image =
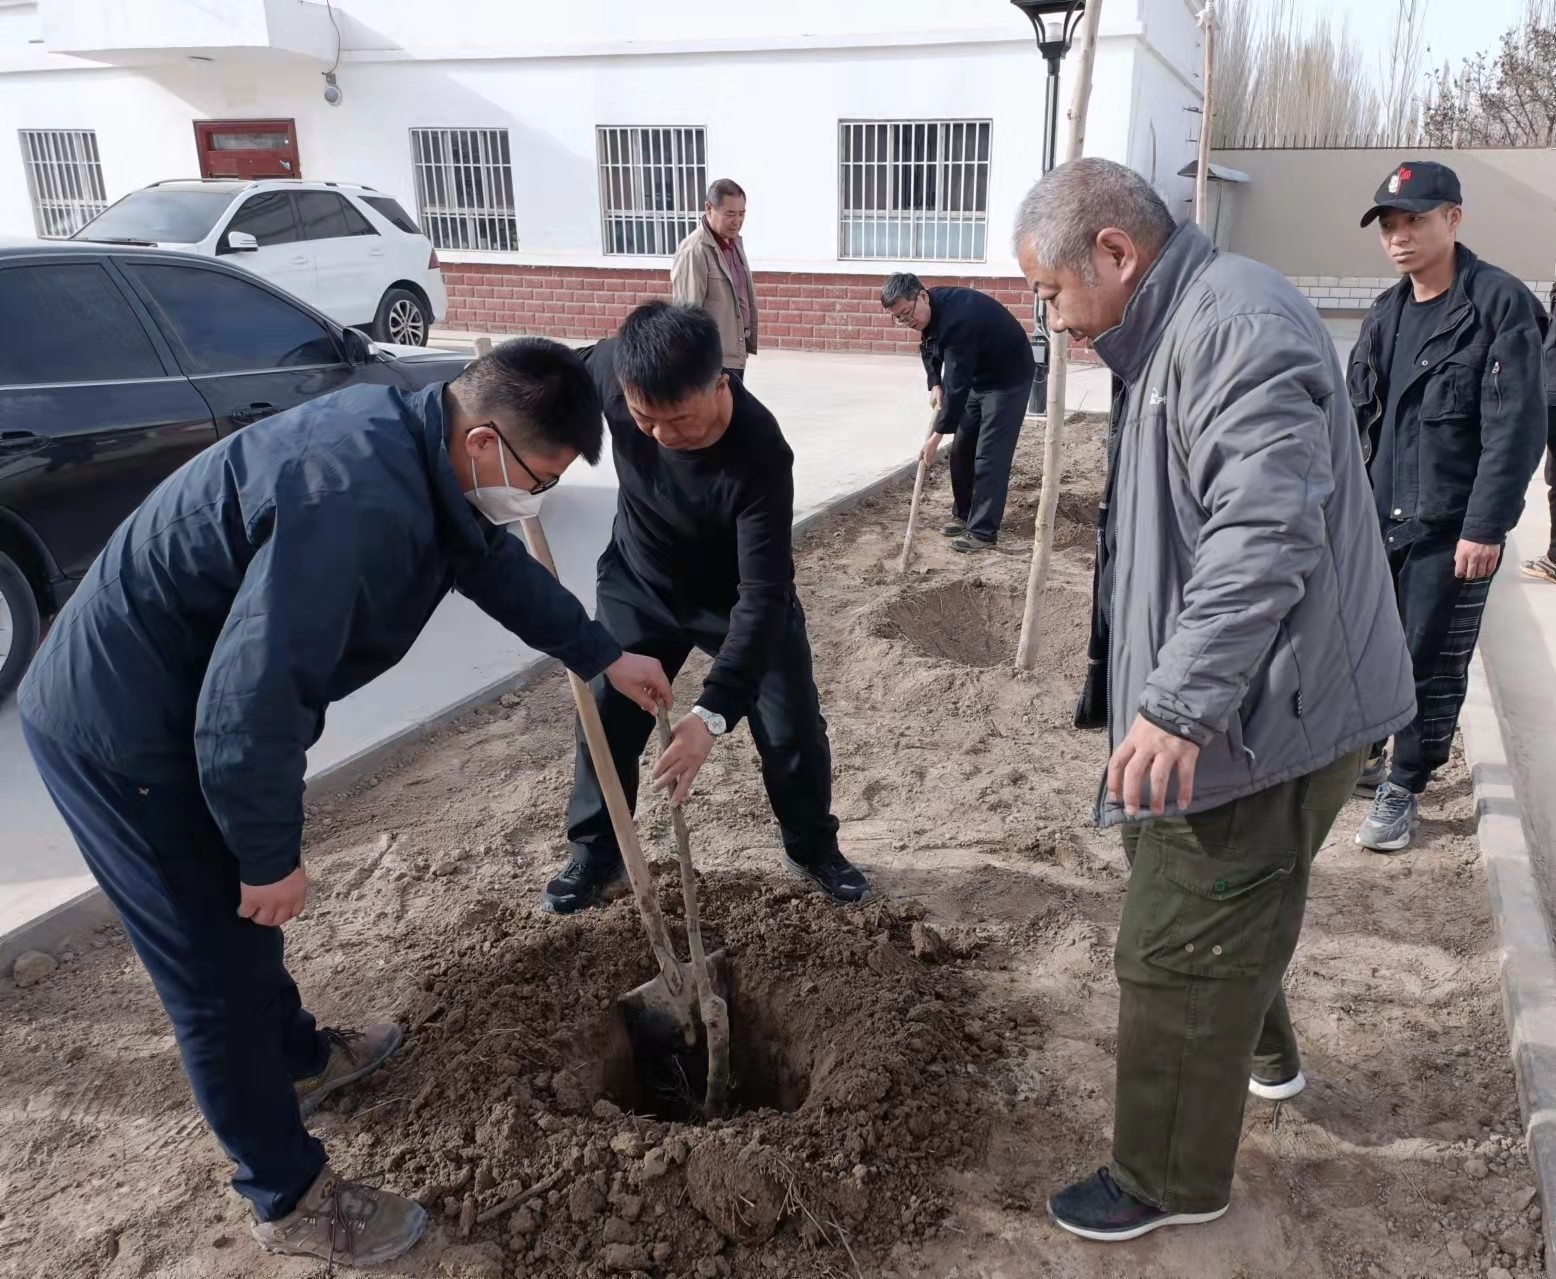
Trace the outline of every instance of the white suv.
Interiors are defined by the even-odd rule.
[[[435,249],[396,200],[362,185],[287,179],[164,180],[123,197],[77,232],[72,239],[119,244],[145,244],[221,258],[248,269],[302,299],[341,324],[368,329],[378,342],[425,346],[432,322],[446,312],[447,298]]]

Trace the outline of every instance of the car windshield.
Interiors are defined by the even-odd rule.
[[[142,241],[156,243],[195,243],[204,239],[233,199],[231,191],[162,190],[153,188],[134,192],[121,199],[74,234],[73,239],[95,241]]]

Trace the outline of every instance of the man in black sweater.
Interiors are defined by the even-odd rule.
[[[674,725],[672,743],[655,763],[654,782],[680,804],[717,739],[747,716],[789,864],[841,904],[862,900],[868,881],[840,853],[831,802],[831,755],[814,679],[803,610],[794,588],[792,455],[772,415],[724,369],[718,324],[702,308],[658,302],[645,303],[630,314],[617,335],[581,353],[601,392],[620,488],[613,536],[598,564],[597,617],[624,647],[658,659],[672,680],[694,647],[715,658],[694,707]],[[590,757],[580,732],[568,816],[569,860],[545,889],[543,905],[554,913],[572,913],[602,901],[624,877],[621,857]],[[628,802],[636,806],[639,761],[654,718],[598,679],[592,686]]]
[[[1034,360],[1026,331],[1003,305],[977,290],[951,286],[926,289],[914,274],[898,272],[886,280],[880,301],[896,323],[921,332],[920,353],[927,373],[931,405],[938,414],[923,453],[926,466],[932,465],[942,436],[954,433],[950,461],[954,515],[942,530],[958,551],[977,552],[995,545],[1004,512],[1013,457],[1029,397],[1034,373]]]

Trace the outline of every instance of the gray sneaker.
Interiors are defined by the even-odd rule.
[[[373,1025],[362,1031],[327,1028],[322,1032],[330,1044],[330,1055],[321,1073],[293,1083],[303,1119],[312,1115],[329,1095],[377,1070],[399,1046],[403,1037],[400,1027],[394,1022]]]
[[[266,1252],[317,1258],[332,1266],[337,1263],[360,1267],[380,1265],[404,1254],[421,1238],[428,1220],[426,1211],[416,1202],[382,1190],[338,1179],[326,1165],[293,1212],[272,1222],[255,1222],[251,1229],[255,1241]]]
[[[966,521],[953,515],[941,529],[941,535],[950,538],[958,537],[966,531]]]
[[[1399,786],[1386,781],[1378,789],[1371,811],[1354,838],[1357,845],[1374,851],[1385,852],[1399,851],[1408,847],[1419,820],[1419,797]]]
[[[969,533],[965,533],[952,540],[951,545],[954,550],[964,553],[978,553],[992,549],[997,544],[993,541],[985,539]]]
[[[1373,797],[1378,789],[1386,781],[1388,772],[1388,759],[1386,751],[1374,756],[1369,756],[1366,760],[1356,783],[1355,792],[1358,796],[1366,798]]]

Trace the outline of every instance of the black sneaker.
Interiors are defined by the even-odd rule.
[[[817,862],[803,863],[786,854],[785,860],[790,869],[815,883],[836,903],[845,905],[859,903],[870,894],[868,879],[837,850],[832,850]]]
[[[953,516],[941,529],[941,534],[949,538],[957,537],[966,531],[966,521],[958,517]]]
[[[1220,1218],[1228,1210],[1225,1206],[1215,1211],[1200,1213],[1171,1213],[1137,1199],[1116,1184],[1105,1167],[1091,1177],[1062,1190],[1048,1201],[1048,1212],[1054,1222],[1068,1232],[1087,1239],[1106,1242],[1132,1240],[1163,1226],[1206,1223]]]
[[[624,864],[618,859],[611,860],[574,853],[557,875],[546,885],[542,900],[543,908],[550,913],[569,914],[602,904],[612,895],[612,889],[626,880]]]

